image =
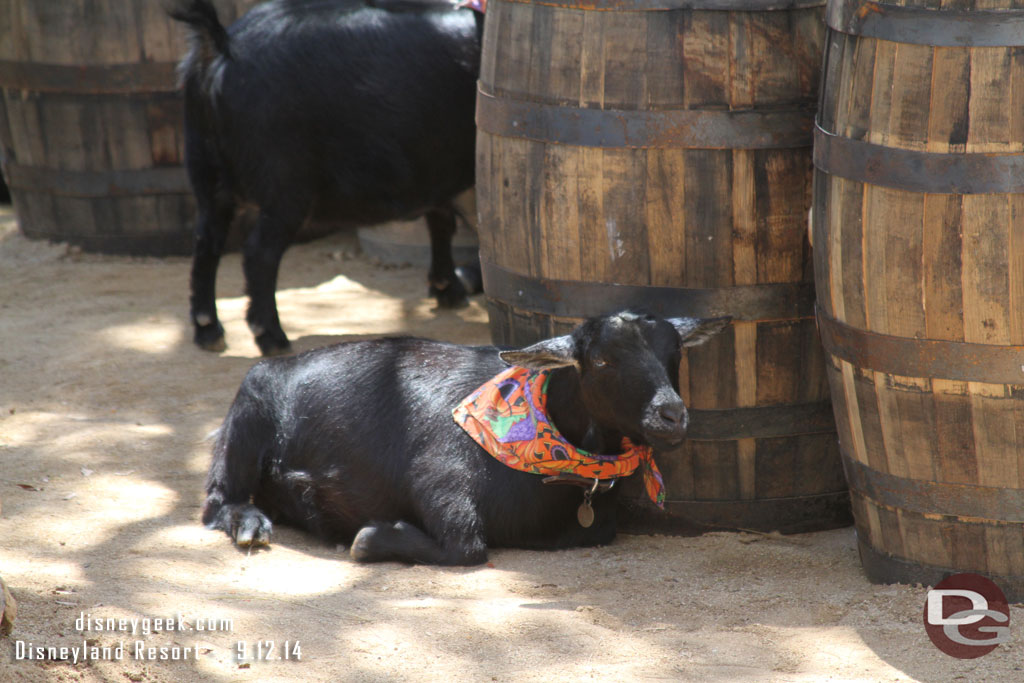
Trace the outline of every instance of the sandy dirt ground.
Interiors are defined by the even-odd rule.
[[[717,532],[700,537],[622,536],[610,547],[549,553],[494,549],[486,566],[457,569],[353,564],[342,548],[327,547],[296,531],[278,527],[272,549],[247,555],[197,522],[210,449],[205,437],[217,427],[256,351],[245,325],[239,255],[228,255],[221,270],[219,304],[230,348],[219,356],[194,349],[187,323],[188,260],[94,256],[20,237],[7,210],[0,221],[0,573],[20,605],[12,635],[0,640],[0,681],[490,681],[663,680],[676,681],[1024,681],[1024,608],[1012,607],[1013,642],[978,660],[948,658],[929,643],[922,624],[925,588],[871,585],[861,576],[852,529],[787,537]],[[371,335],[406,333],[469,343],[487,342],[486,314],[479,300],[459,312],[437,311],[426,295],[422,269],[384,269],[360,256],[354,236],[345,233],[293,248],[285,258],[279,297],[282,319],[298,350]],[[19,648],[83,645],[107,649],[108,659],[84,662],[18,659]],[[124,630],[85,630],[87,620],[126,619]],[[186,630],[167,630],[156,618],[180,619]]]

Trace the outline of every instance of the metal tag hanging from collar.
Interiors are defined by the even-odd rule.
[[[595,518],[595,514],[592,505],[592,497],[594,493],[598,488],[600,480],[595,477],[593,486],[589,489],[584,491],[584,499],[577,510],[577,519],[579,524],[584,528],[588,528],[593,525]]]

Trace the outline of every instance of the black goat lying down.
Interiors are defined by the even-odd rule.
[[[464,305],[467,291],[456,275],[450,247],[457,220],[452,200],[474,183],[475,130],[474,115],[483,18],[479,13],[441,2],[380,2],[396,11],[355,0],[272,0],[256,7],[228,28],[223,27],[210,0],[178,0],[170,14],[190,27],[193,47],[181,64],[185,95],[185,161],[198,208],[191,279],[191,311],[195,343],[208,350],[224,349],[224,331],[218,320],[215,299],[216,273],[231,220],[240,204],[254,204],[260,213],[244,244],[244,272],[250,304],[246,319],[264,356],[288,351],[290,344],[280,324],[275,298],[279,266],[284,252],[306,219],[313,218],[343,227],[425,216],[431,239],[430,290],[442,307]]]
[[[209,475],[203,523],[228,532],[239,546],[267,544],[273,517],[333,542],[350,542],[355,560],[464,565],[485,562],[487,545],[547,549],[606,544],[615,536],[613,488],[607,492],[608,479],[642,469],[649,495],[658,502],[661,482],[648,447],[673,447],[684,439],[689,416],[677,389],[681,347],[700,344],[722,329],[730,319],[668,319],[627,312],[587,320],[572,333],[516,350],[463,346],[412,338],[391,338],[342,344],[258,363],[248,373],[220,430]],[[538,472],[585,487],[546,485]]]

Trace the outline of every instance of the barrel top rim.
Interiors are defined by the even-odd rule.
[[[493,0],[497,2],[507,2],[585,11],[634,12],[675,11],[682,10],[705,11],[768,11],[812,9],[826,6],[826,0]]]
[[[850,35],[885,40],[892,42],[943,47],[1024,47],[1024,8],[986,8],[982,9],[934,8],[918,5],[906,6],[872,0],[828,0],[825,15],[825,23],[831,30]]]

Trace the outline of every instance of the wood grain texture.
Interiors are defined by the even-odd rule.
[[[1024,373],[997,384],[963,381],[953,372],[938,377],[901,377],[886,369],[886,358],[872,358],[869,367],[858,367],[833,356],[829,372],[843,457],[881,476],[892,475],[908,482],[887,490],[906,491],[928,486],[927,509],[918,509],[920,501],[892,504],[854,488],[854,514],[861,539],[881,555],[928,567],[987,573],[1019,584],[1024,577],[1020,548],[1024,530],[1024,517],[958,513],[957,498],[942,486],[954,485],[1022,490],[1024,391]],[[1021,195],[912,192],[818,173],[819,190],[812,216],[815,243],[828,244],[828,253],[816,255],[818,299],[830,303],[823,312],[862,331],[911,338],[1003,346],[1024,344],[1024,215]],[[857,36],[830,34],[819,122],[827,132],[896,149],[945,154],[1024,154],[1024,111],[1011,105],[1021,94],[1013,91],[1024,75],[1018,47],[942,47],[904,44]],[[903,4],[941,9],[963,8],[1020,10],[1020,3],[1003,0],[927,2],[912,0]]]
[[[807,232],[812,170],[810,149],[701,148],[683,143],[644,148],[579,147],[542,140],[503,136],[479,131],[477,176],[482,259],[514,273],[535,278],[701,289],[809,282],[814,278]],[[516,1],[492,0],[487,9],[480,86],[490,96],[540,105],[635,112],[681,111],[720,112],[793,110],[812,107],[819,86],[823,32],[821,8],[763,12],[664,11],[660,12],[581,11]],[[707,345],[689,350],[680,368],[680,393],[694,411],[726,411],[829,401],[825,359],[811,318],[740,321]],[[676,451],[658,454],[671,502],[792,500],[795,508],[807,497],[843,496],[844,484],[833,436],[801,436],[798,424],[792,436],[691,441]],[[497,343],[532,341],[568,323],[491,297],[492,335]],[[820,527],[836,526],[836,518],[818,520]],[[773,529],[773,519],[763,519],[763,529]]]
[[[3,153],[12,169],[11,192],[22,230],[31,237],[65,241],[96,251],[147,254],[191,253],[191,224],[196,210],[183,167],[184,152],[182,100],[176,89],[175,64],[187,50],[183,26],[169,18],[160,3],[149,0],[109,0],[101,3],[0,0],[0,61],[31,70],[16,83],[0,82]],[[110,195],[80,188],[90,185],[116,184],[118,174],[137,174],[175,169],[177,181],[169,189]],[[229,24],[257,0],[215,0],[222,21]],[[78,84],[72,79],[55,83],[44,69],[73,69],[93,74]],[[106,68],[116,68],[123,76],[103,75]],[[166,76],[155,83],[153,73]],[[66,182],[68,177],[78,179],[78,184]],[[19,167],[30,175],[17,175]]]

